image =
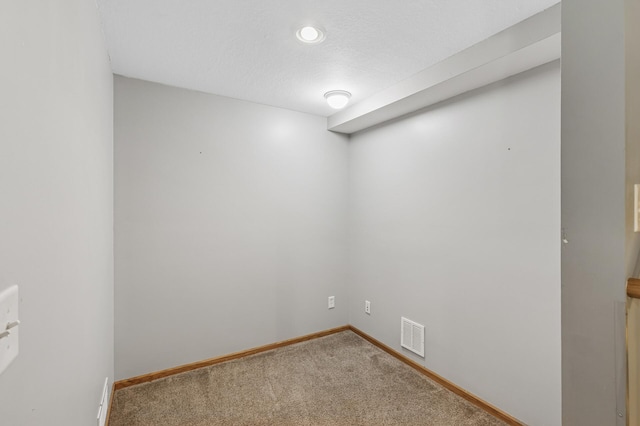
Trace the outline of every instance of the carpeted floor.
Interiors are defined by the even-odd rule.
[[[295,425],[439,425],[476,425],[491,426],[505,424],[447,390],[350,331],[340,333],[177,375],[151,382],[118,390],[114,397],[110,426]]]

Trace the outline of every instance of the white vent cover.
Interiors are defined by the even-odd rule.
[[[403,317],[401,319],[401,346],[417,354],[422,357],[424,357],[424,326]]]

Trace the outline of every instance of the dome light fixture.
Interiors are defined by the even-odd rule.
[[[345,107],[349,101],[352,93],[342,90],[333,90],[333,91],[326,92],[324,96],[328,104],[332,108],[337,109],[341,109]]]
[[[325,34],[320,28],[311,26],[305,26],[296,31],[296,36],[301,42],[309,44],[316,44],[322,42],[325,38]]]

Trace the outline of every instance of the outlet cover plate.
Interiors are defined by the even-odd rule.
[[[332,309],[335,308],[335,296],[329,296],[328,299],[328,309]]]

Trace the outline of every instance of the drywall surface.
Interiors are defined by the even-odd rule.
[[[346,257],[347,137],[327,132],[325,118],[121,77],[115,77],[115,153],[116,287],[115,306],[116,374],[119,379],[237,351],[345,324],[347,320]],[[327,310],[327,296],[336,296],[336,309]]]
[[[433,105],[469,91],[482,87],[559,59],[561,51],[561,5],[557,4],[463,50],[363,100],[336,112],[327,118],[327,128],[333,131],[350,134],[360,131]]]
[[[640,233],[635,233],[633,224],[634,218],[634,184],[640,184],[640,52],[640,28],[637,24],[640,20],[640,0],[626,0],[625,17],[625,80],[626,140],[625,154],[626,168],[626,206],[625,210],[626,250],[625,260],[628,277],[640,277]]]
[[[629,229],[625,230],[625,16],[624,0],[564,0],[563,4],[562,138],[562,225],[570,242],[562,248],[562,274],[563,424],[570,426],[624,425],[625,404],[624,345],[624,327],[624,315],[617,315],[616,304],[624,306],[626,277],[633,269],[634,259],[624,252],[631,247]]]
[[[626,245],[625,266],[627,277],[640,277],[640,233],[634,233],[634,184],[640,184],[640,118],[640,41],[640,28],[637,24],[640,20],[640,0],[627,0],[625,11],[625,76],[626,134],[625,161],[626,165],[625,224]],[[628,407],[627,411],[628,425],[640,426],[640,366],[640,300],[632,299],[626,303],[629,308],[627,322],[628,329],[627,336],[628,361],[625,357],[624,348],[619,344],[620,350],[616,352],[618,365],[625,366],[625,360],[629,370],[628,379]],[[625,383],[624,369],[616,368],[617,409],[621,409],[625,406],[618,400],[624,397]],[[621,320],[617,320],[619,325],[624,325]]]
[[[418,72],[498,32],[556,4],[560,0],[460,0],[456,1],[426,0],[398,2],[387,0],[326,0],[313,2],[308,0],[248,1],[218,0],[214,1],[98,0],[105,24],[105,29],[115,72],[132,77],[326,116],[334,112],[322,98],[326,91],[344,88],[353,94],[352,102],[357,102]],[[294,34],[302,25],[320,25],[328,37],[322,43],[311,46],[298,41]]]
[[[539,68],[455,98],[402,119],[353,135],[350,144],[350,313],[351,323],[463,388],[531,425],[557,425],[561,424],[560,341],[560,67],[557,61]],[[416,356],[400,347],[400,323],[401,315],[426,326],[425,359]],[[371,316],[364,313],[364,300],[371,300]]]
[[[105,377],[113,377],[113,80],[101,32],[95,2],[82,0],[55,1],[0,1],[0,49],[5,59],[0,74],[0,291],[16,283],[20,289],[20,355],[0,377],[0,424],[9,426],[44,425],[87,426],[95,423]]]

